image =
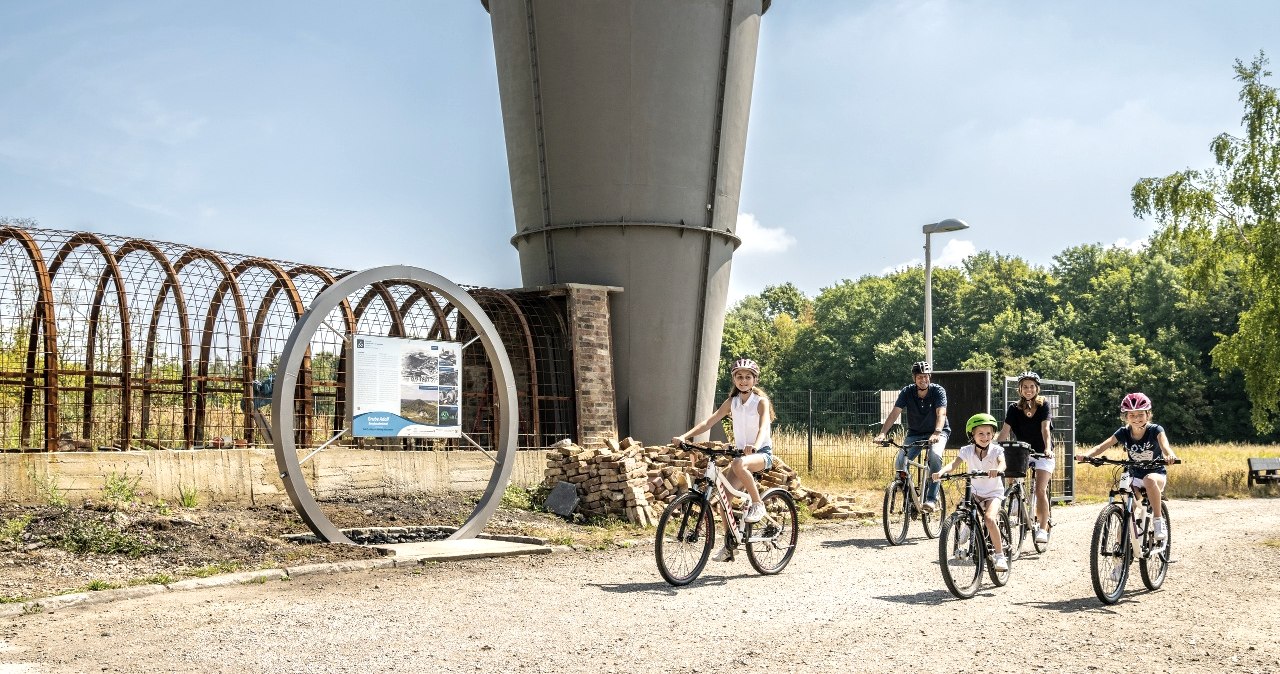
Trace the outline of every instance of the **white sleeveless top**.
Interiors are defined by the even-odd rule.
[[[731,413],[735,448],[740,450],[745,449],[746,445],[754,443],[756,449],[771,447],[771,432],[770,423],[767,417],[762,420],[759,413],[761,399],[759,395],[753,392],[744,403],[739,394],[735,393],[731,399]],[[760,431],[762,423],[765,432],[761,435]],[[759,436],[759,443],[755,442]]]

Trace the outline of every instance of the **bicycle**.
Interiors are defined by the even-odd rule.
[[[1158,590],[1165,580],[1171,555],[1172,530],[1167,501],[1162,501],[1162,513],[1165,521],[1166,535],[1162,543],[1156,543],[1147,489],[1140,486],[1133,486],[1128,472],[1123,470],[1123,480],[1109,491],[1109,501],[1096,520],[1090,548],[1090,566],[1093,588],[1098,599],[1108,605],[1116,603],[1122,594],[1128,579],[1130,567],[1134,557],[1136,539],[1140,571],[1144,585],[1150,590]],[[1100,457],[1081,458],[1093,466],[1114,465],[1126,469],[1131,467],[1146,469],[1181,463],[1179,459],[1138,461],[1126,459],[1117,460]]]
[[[906,462],[906,470],[897,471],[894,479],[886,486],[882,509],[882,519],[885,536],[890,545],[899,545],[904,543],[912,520],[919,517],[926,536],[931,539],[935,537],[935,526],[940,523],[946,511],[946,498],[944,490],[939,487],[937,509],[931,513],[924,512],[922,500],[922,490],[928,487],[926,479],[932,472],[926,463],[930,445],[926,438],[906,445],[897,444],[891,437],[877,443],[884,448],[891,445],[899,448],[899,452],[904,454],[908,448],[920,447],[921,451],[917,458]]]
[[[1010,551],[1011,534],[1009,521],[1005,509],[1001,509],[998,523],[1003,541],[1004,553],[1009,565],[1005,571],[997,571],[994,562],[994,547],[986,529],[984,514],[972,495],[972,479],[976,477],[989,477],[987,470],[943,475],[939,480],[965,479],[964,495],[953,513],[943,522],[939,543],[939,562],[944,582],[951,593],[958,598],[967,599],[976,594],[985,567],[994,586],[1003,586],[1008,583],[1012,566]]]
[[[743,452],[735,449],[705,448],[691,443],[681,443],[680,449],[703,453],[707,459],[706,469],[689,490],[679,496],[665,508],[658,521],[655,545],[655,555],[659,572],[668,583],[675,586],[688,585],[702,572],[715,544],[715,506],[721,509],[726,546],[731,551],[745,544],[748,560],[759,574],[773,575],[782,571],[793,556],[798,538],[798,515],[793,496],[784,488],[772,488],[760,495],[766,514],[758,523],[747,523],[745,517],[750,501],[748,494],[733,488],[716,463],[718,457],[738,458]],[[746,505],[738,510],[731,507],[731,497],[743,499]]]
[[[1029,499],[1024,483],[1029,474],[1033,485],[1035,479],[1034,472],[1023,458],[1030,459],[1047,459],[1050,455],[1042,453],[1035,453],[1027,443],[1019,441],[1002,441],[997,443],[1005,449],[1006,461],[1006,474],[1017,475],[1011,484],[1006,487],[1004,506],[1015,539],[1011,542],[1010,561],[1019,558],[1027,537],[1039,525],[1037,500],[1032,494]],[[1033,544],[1036,551],[1043,554],[1048,548],[1048,541],[1040,542],[1032,535]],[[1050,513],[1046,519],[1051,534],[1053,525],[1052,516],[1052,502],[1050,499]]]

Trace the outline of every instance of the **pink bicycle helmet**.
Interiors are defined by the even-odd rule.
[[[740,358],[733,362],[730,373],[731,376],[739,370],[745,369],[751,372],[756,376],[759,377],[760,373],[760,367],[754,360],[747,358]]]
[[[1120,409],[1121,413],[1126,413],[1132,411],[1152,410],[1152,402],[1146,395],[1140,392],[1135,392],[1126,395],[1122,400],[1120,404]]]

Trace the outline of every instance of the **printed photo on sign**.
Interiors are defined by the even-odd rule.
[[[412,350],[403,352],[401,370],[403,378],[410,381],[426,383],[438,383],[440,374],[439,359],[438,355],[422,350]]]
[[[458,386],[458,373],[454,370],[451,369],[446,371],[442,368],[438,374],[438,383],[442,386]]]

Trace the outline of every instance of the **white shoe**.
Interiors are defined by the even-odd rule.
[[[712,561],[721,562],[732,561],[733,557],[732,552],[726,547],[722,547],[711,557]]]
[[[1154,540],[1158,543],[1163,543],[1167,537],[1167,528],[1165,520],[1162,518],[1154,519]]]
[[[1002,554],[994,556],[994,567],[997,572],[1004,572],[1009,570],[1009,564],[1006,556]]]
[[[922,505],[921,511],[922,510],[924,514],[929,514],[933,512],[937,509],[937,503],[934,501],[925,501]]]
[[[1048,530],[1037,528],[1035,535],[1035,542],[1039,544],[1043,544],[1048,543],[1050,538]]]
[[[745,515],[745,522],[750,523],[758,522],[763,519],[766,513],[765,509],[762,503],[755,503],[750,506]]]
[[[1119,584],[1124,573],[1125,567],[1123,564],[1118,564],[1112,568],[1110,575],[1111,584],[1117,585]]]

